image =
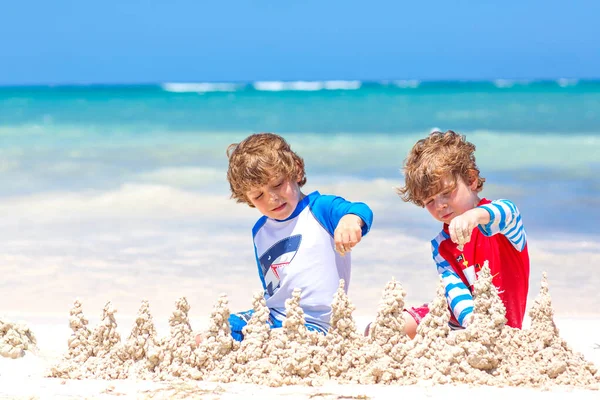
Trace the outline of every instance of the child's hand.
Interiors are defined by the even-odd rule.
[[[353,247],[362,240],[362,227],[364,223],[359,216],[352,214],[347,214],[341,218],[334,232],[334,238],[336,251],[343,255],[347,252],[350,252]]]
[[[489,222],[489,213],[485,210],[481,208],[473,208],[454,218],[452,220],[449,225],[449,231],[451,240],[459,245],[459,250],[462,250],[462,246],[470,241],[473,230],[480,224],[484,224]]]
[[[471,212],[475,210],[470,210],[452,219],[449,225],[449,231],[451,239],[453,242],[458,244],[460,250],[462,250],[462,246],[470,241],[472,232],[478,224],[478,218],[475,212]]]

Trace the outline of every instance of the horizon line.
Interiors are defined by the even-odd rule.
[[[503,82],[515,84],[570,82],[585,82],[589,83],[600,82],[600,77],[586,78],[558,77],[554,78],[501,78],[479,79],[369,79],[362,80],[358,79],[323,79],[319,80],[303,79],[277,80],[234,80],[230,81],[174,80],[150,82],[82,82],[38,83],[16,83],[0,82],[0,88],[13,88],[17,87],[26,88],[57,87],[144,87],[171,85],[194,85],[203,84],[212,85],[225,84],[247,86],[262,83],[285,83],[289,84],[298,83],[329,83],[333,82],[346,83],[357,82],[363,84],[378,84],[395,86],[400,83],[416,83],[420,84],[443,83],[494,83]]]

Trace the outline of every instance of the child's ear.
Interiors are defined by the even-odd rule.
[[[300,184],[304,178],[304,174],[302,173],[303,169],[303,167],[300,162],[296,161],[296,175],[295,179],[296,183]]]
[[[468,173],[469,182],[469,187],[472,191],[476,191],[476,190],[478,186],[478,180],[479,174],[477,170],[471,169]]]

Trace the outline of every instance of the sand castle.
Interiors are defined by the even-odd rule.
[[[129,338],[123,343],[116,331],[115,310],[109,302],[105,306],[100,324],[92,331],[83,315],[81,303],[76,301],[71,311],[70,326],[73,331],[68,341],[68,350],[60,361],[48,371],[48,376],[72,379],[101,378],[105,379],[194,380],[252,383],[271,386],[292,385],[319,385],[327,381],[346,383],[408,385],[426,381],[436,384],[462,384],[545,388],[555,385],[566,385],[599,390],[600,374],[596,367],[570,348],[560,336],[553,320],[553,312],[545,273],[542,279],[541,290],[529,312],[532,321],[530,329],[518,330],[505,325],[504,308],[485,264],[474,287],[474,319],[468,329],[452,332],[448,326],[449,314],[441,283],[436,297],[430,304],[430,312],[419,325],[415,339],[411,340],[404,334],[402,314],[405,292],[399,282],[392,280],[385,287],[369,338],[357,331],[352,315],[354,308],[344,290],[342,281],[332,303],[331,328],[326,336],[306,329],[300,302],[301,292],[297,289],[286,303],[287,317],[281,329],[268,329],[269,312],[261,292],[255,295],[253,301],[254,314],[244,330],[244,340],[238,343],[232,339],[228,322],[229,310],[227,296],[221,296],[214,307],[205,340],[198,347],[195,343],[188,316],[190,307],[185,298],[179,299],[170,320],[170,335],[158,339],[147,302],[143,301]],[[1,343],[7,342],[4,334]]]
[[[22,324],[14,323],[0,320],[0,357],[5,357],[14,359],[22,357],[25,355],[25,351],[35,349],[36,345],[36,341],[35,337],[29,328]]]

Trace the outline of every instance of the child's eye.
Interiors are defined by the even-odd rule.
[[[279,183],[274,185],[275,188],[277,188],[281,186],[283,182],[279,182]]]
[[[262,193],[254,197],[254,200],[256,200],[260,199],[263,195]]]

